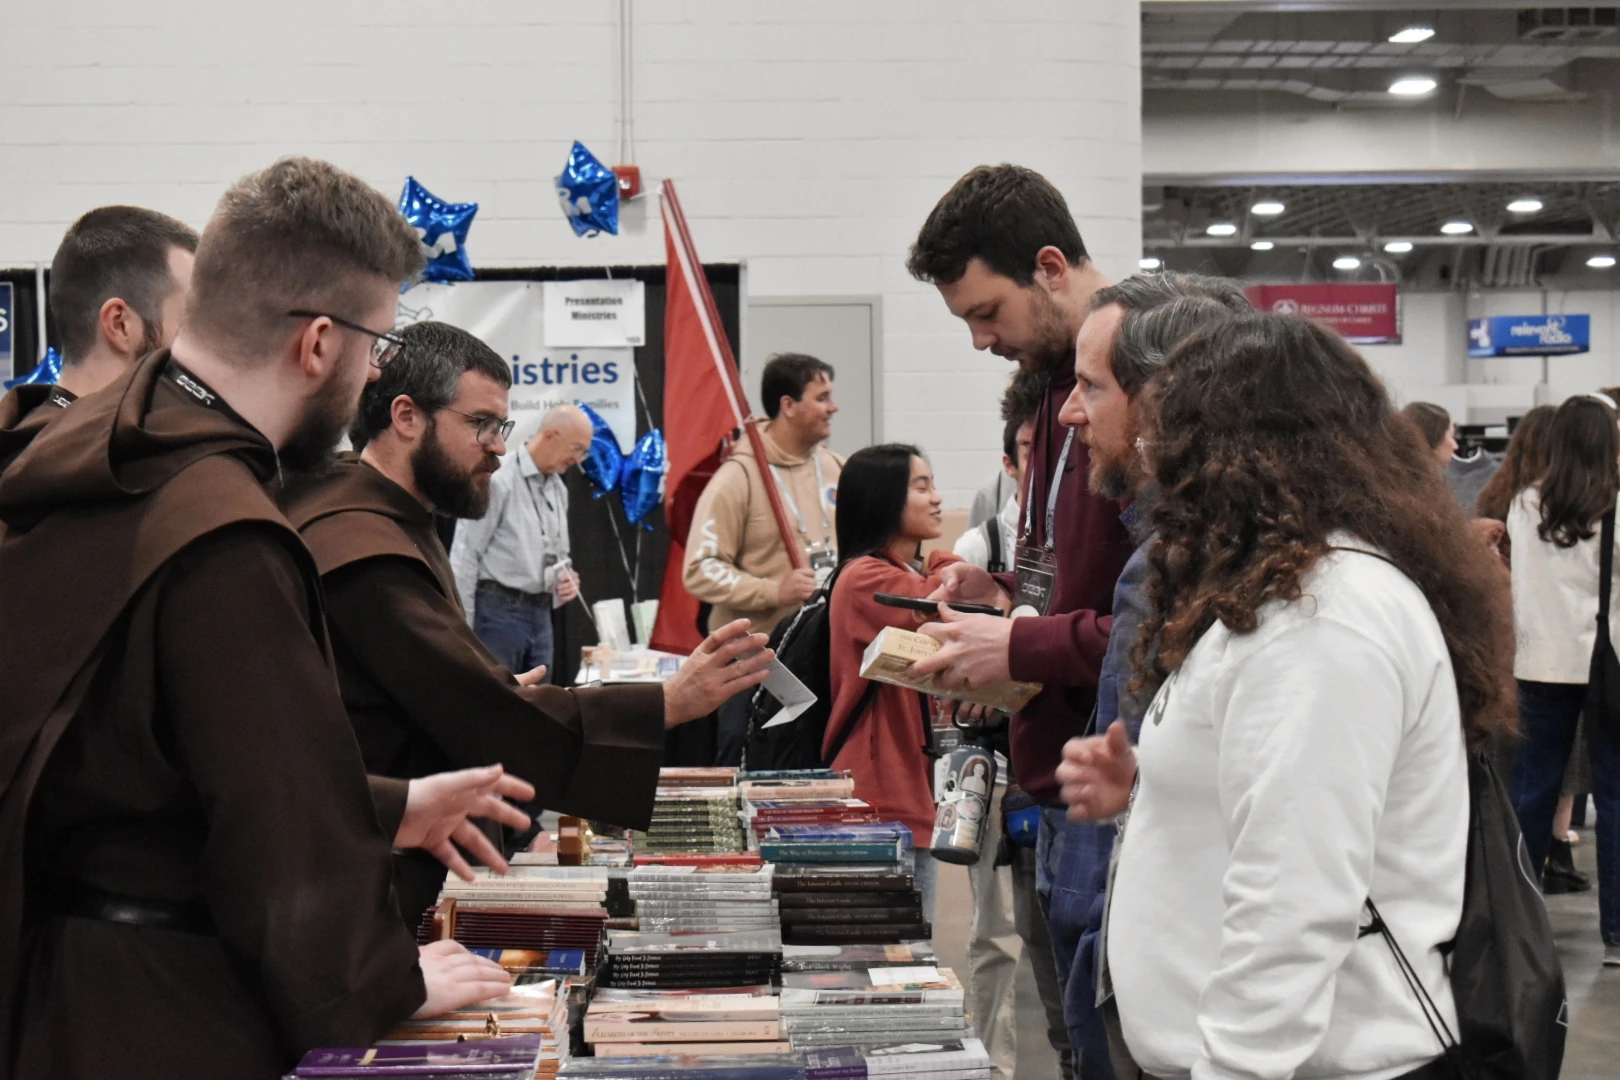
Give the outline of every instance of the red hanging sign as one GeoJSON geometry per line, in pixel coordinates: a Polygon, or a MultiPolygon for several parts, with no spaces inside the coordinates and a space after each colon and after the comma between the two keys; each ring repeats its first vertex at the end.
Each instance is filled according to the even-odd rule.
{"type": "Polygon", "coordinates": [[[1348,283],[1344,284],[1266,284],[1249,286],[1245,292],[1258,311],[1296,314],[1312,319],[1334,330],[1350,342],[1360,344],[1393,344],[1401,341],[1397,302],[1397,286],[1392,283],[1348,283]]]}

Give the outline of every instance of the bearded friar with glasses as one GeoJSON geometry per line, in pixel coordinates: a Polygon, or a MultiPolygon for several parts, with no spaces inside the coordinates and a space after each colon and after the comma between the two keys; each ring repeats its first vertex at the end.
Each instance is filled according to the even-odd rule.
{"type": "MultiPolygon", "coordinates": [[[[370,772],[404,778],[498,762],[534,783],[539,807],[638,829],[649,825],[667,729],[708,714],[732,695],[763,680],[771,654],[744,619],[717,629],[665,684],[566,689],[544,684],[542,668],[513,673],[496,658],[470,627],[450,561],[434,527],[434,514],[477,520],[489,510],[491,485],[514,424],[507,419],[511,371],[497,353],[473,335],[443,323],[419,322],[401,330],[380,353],[382,372],[365,390],[350,437],[356,448],[327,469],[290,480],[281,500],[284,511],[313,554],[321,576],[343,698],[370,772]]],[[[403,917],[414,927],[443,884],[443,866],[404,852],[394,866],[403,917]]]]}

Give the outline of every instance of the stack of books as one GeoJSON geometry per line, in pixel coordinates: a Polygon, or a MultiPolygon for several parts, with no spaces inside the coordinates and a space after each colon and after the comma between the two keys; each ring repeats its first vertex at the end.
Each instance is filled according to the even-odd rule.
{"type": "Polygon", "coordinates": [[[851,772],[820,769],[795,770],[755,771],[741,774],[737,781],[741,797],[750,802],[849,799],[854,797],[854,784],[851,772]]]}
{"type": "Polygon", "coordinates": [[[772,867],[764,865],[641,865],[627,872],[628,892],[635,905],[638,928],[646,932],[779,930],[776,900],[771,889],[772,867]]]}
{"type": "Polygon", "coordinates": [[[637,852],[736,852],[743,848],[736,770],[731,768],[667,768],[661,770],[650,828],[635,842],[637,852]]]}
{"type": "Polygon", "coordinates": [[[382,1044],[368,1048],[310,1050],[288,1077],[307,1078],[360,1077],[378,1076],[447,1078],[464,1076],[487,1080],[530,1080],[535,1077],[549,1078],[558,1075],[558,1062],[546,1058],[542,1035],[519,1035],[508,1037],[459,1041],[382,1044]]]}
{"type": "Polygon", "coordinates": [[[965,1018],[963,988],[951,970],[930,965],[858,967],[843,971],[788,972],[781,975],[781,1011],[783,1027],[795,1050],[846,1047],[884,1047],[916,1042],[960,1042],[974,1035],[965,1018]]]}
{"type": "Polygon", "coordinates": [[[606,935],[605,956],[598,970],[597,987],[623,989],[694,989],[772,985],[780,971],[782,948],[781,934],[774,930],[753,930],[706,933],[697,932],[675,933],[609,930],[606,935]]]}
{"type": "Polygon", "coordinates": [[[427,1041],[470,1040],[499,1044],[507,1036],[539,1037],[537,1077],[553,1075],[561,1061],[570,1054],[568,984],[552,978],[525,975],[517,976],[510,993],[500,998],[483,1002],[430,1019],[408,1019],[396,1026],[385,1038],[384,1043],[420,1043],[427,1041]]]}
{"type": "Polygon", "coordinates": [[[854,798],[796,799],[743,800],[743,812],[751,848],[757,850],[758,842],[773,826],[800,825],[844,826],[878,824],[881,820],[876,811],[865,801],[854,798]]]}
{"type": "Polygon", "coordinates": [[[804,1054],[804,1080],[853,1080],[857,1078],[902,1077],[925,1078],[929,1080],[989,1080],[991,1073],[988,1055],[980,1039],[970,1037],[959,1040],[940,1041],[916,1040],[896,1044],[870,1047],[850,1047],[808,1050],[804,1054]]]}
{"type": "Polygon", "coordinates": [[[781,1037],[778,999],[768,986],[720,991],[689,991],[598,989],[585,1013],[582,1033],[597,1057],[650,1057],[685,1054],[698,1056],[789,1053],[793,1047],[781,1037]]]}
{"type": "Polygon", "coordinates": [[[479,867],[471,883],[449,874],[437,904],[426,912],[417,933],[419,944],[449,937],[473,949],[516,950],[561,954],[529,963],[549,971],[579,971],[595,966],[601,933],[608,913],[604,905],[608,889],[608,870],[590,867],[567,867],[525,864],[515,865],[504,875],[479,867]]]}
{"type": "Polygon", "coordinates": [[[911,866],[903,863],[874,864],[870,863],[838,864],[775,864],[771,884],[776,895],[783,942],[794,945],[874,943],[882,945],[910,941],[925,941],[931,937],[932,925],[923,918],[920,895],[911,866]]]}

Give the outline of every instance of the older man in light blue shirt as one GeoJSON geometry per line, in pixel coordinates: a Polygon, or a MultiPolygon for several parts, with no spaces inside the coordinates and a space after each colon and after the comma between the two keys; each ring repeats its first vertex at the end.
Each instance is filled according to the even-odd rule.
{"type": "Polygon", "coordinates": [[[573,405],[559,405],[547,412],[540,427],[519,452],[508,455],[491,481],[489,510],[484,517],[459,523],[450,554],[462,605],[477,635],[505,667],[518,672],[553,664],[552,609],[578,596],[578,578],[569,566],[568,495],[561,475],[584,459],[589,449],[593,427],[583,412],[573,405]]]}

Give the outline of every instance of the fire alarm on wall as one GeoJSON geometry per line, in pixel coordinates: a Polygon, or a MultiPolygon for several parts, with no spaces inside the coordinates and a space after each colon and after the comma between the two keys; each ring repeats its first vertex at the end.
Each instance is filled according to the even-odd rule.
{"type": "Polygon", "coordinates": [[[634,165],[616,165],[611,168],[617,179],[621,201],[634,198],[641,194],[641,176],[639,167],[634,165]]]}

